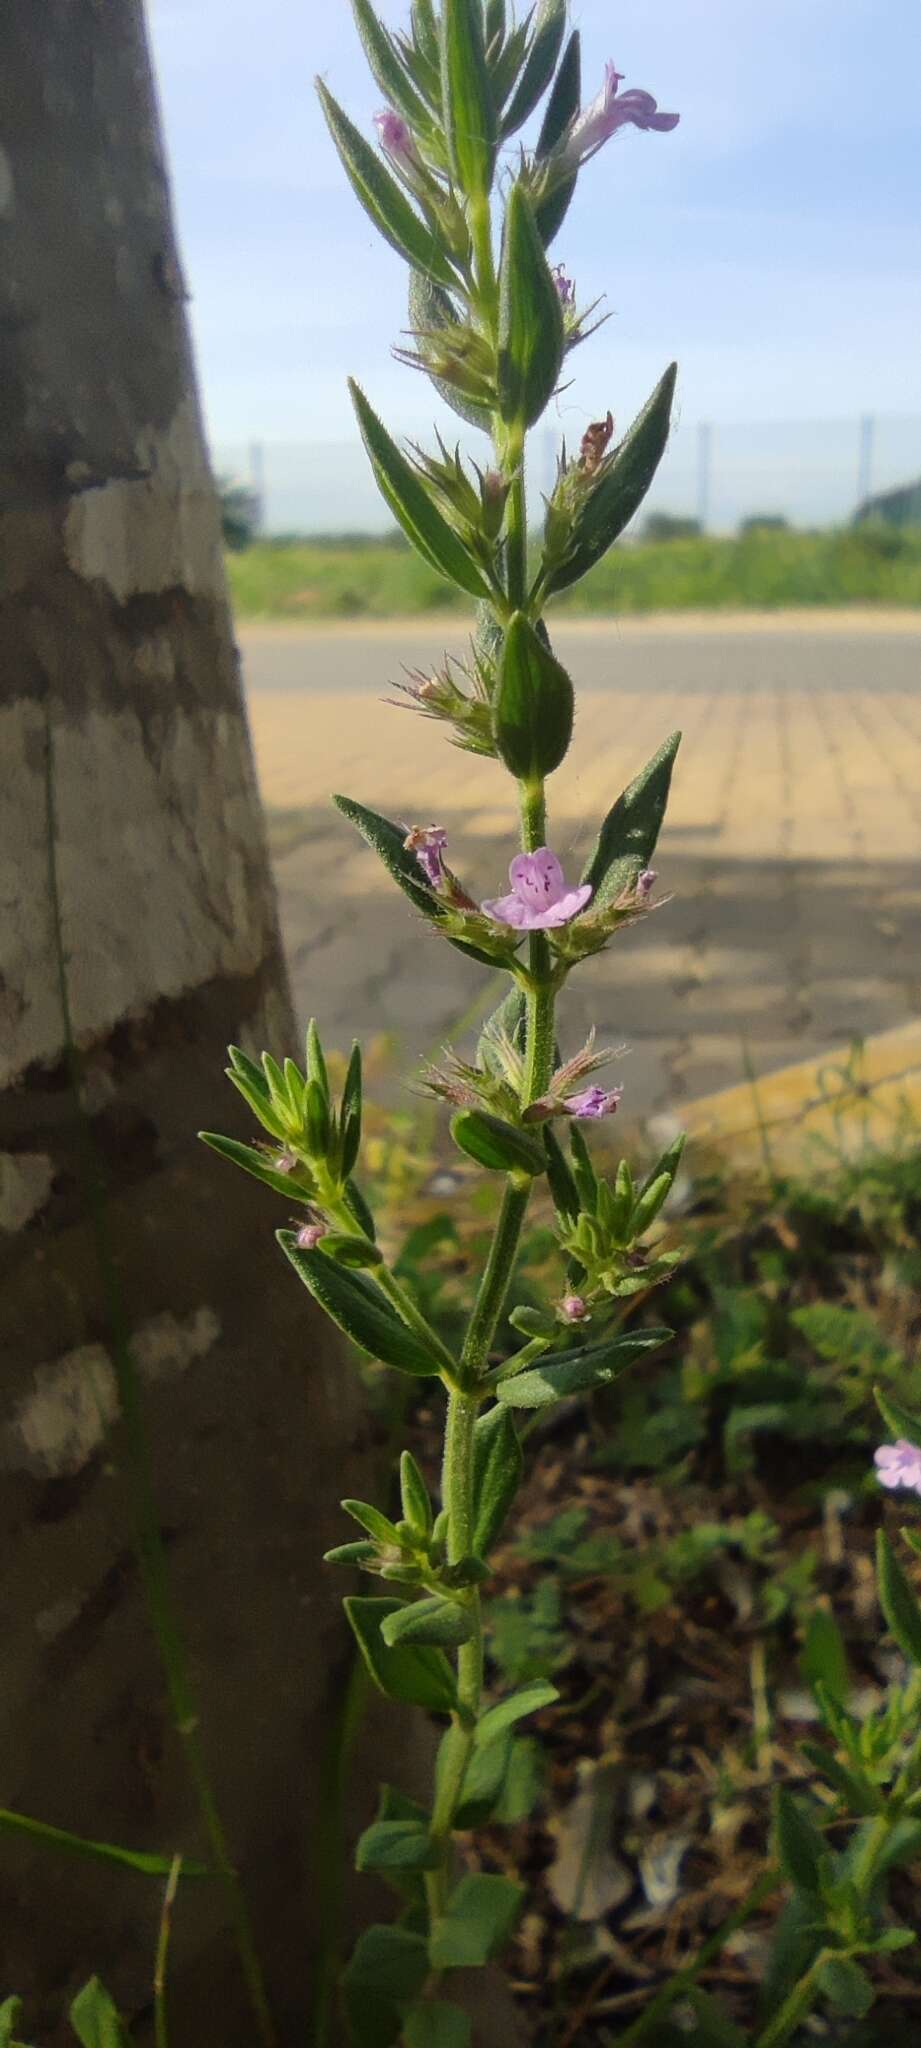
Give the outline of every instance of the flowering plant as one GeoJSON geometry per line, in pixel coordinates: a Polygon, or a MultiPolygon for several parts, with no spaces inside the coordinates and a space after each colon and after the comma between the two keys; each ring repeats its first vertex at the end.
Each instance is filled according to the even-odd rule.
{"type": "MultiPolygon", "coordinates": [[[[455,744],[493,758],[514,778],[521,837],[505,893],[479,901],[451,869],[443,826],[392,821],[350,797],[335,798],[434,935],[510,981],[469,1062],[451,1057],[427,1081],[452,1106],[451,1137],[461,1152],[504,1183],[499,1217],[461,1346],[452,1351],[424,1314],[399,1262],[387,1258],[357,1176],[362,1134],[362,1056],[354,1047],[340,1099],[334,1101],[317,1025],[309,1026],[305,1067],[231,1049],[229,1075],[266,1135],[256,1146],[205,1133],[212,1146],[299,1209],[297,1224],[277,1232],[282,1251],[315,1301],[360,1350],[402,1373],[443,1382],[447,1398],[441,1499],[434,1501],[415,1457],[402,1452],[398,1511],[347,1498],[341,1505],[361,1533],[329,1553],[330,1562],[377,1578],[378,1590],[346,1598],[347,1615],[371,1677],[386,1695],[444,1718],[431,1811],[389,1785],[357,1848],[358,1867],[387,1877],[402,1901],[398,1922],[365,1930],[344,1977],[344,2003],[352,2040],[369,2048],[465,2048],[471,2024],[449,1991],[454,1971],[495,1957],[516,1924],[522,1889],[504,1874],[457,1873],[454,1837],[499,1806],[519,1723],[553,1703],[556,1688],[541,1680],[499,1700],[484,1700],[481,1588],[523,1472],[520,1416],[608,1384],[668,1334],[636,1315],[679,1256],[648,1242],[679,1167],[680,1140],[639,1180],[625,1159],[610,1180],[593,1163],[584,1130],[616,1112],[622,1091],[590,1078],[609,1058],[590,1043],[564,1060],[557,1047],[557,1000],[572,970],[653,908],[654,855],[679,737],[673,734],[610,808],[579,880],[568,879],[548,843],[546,780],[564,763],[573,730],[573,683],[553,651],[543,617],[546,601],[582,577],[622,533],[646,493],[667,442],[676,370],[668,368],[636,422],[618,439],[611,412],[589,426],[573,459],[563,446],[536,559],[528,548],[524,480],[526,436],[547,409],[588,326],[571,277],[547,253],[564,222],[582,168],[620,128],[667,132],[679,120],[609,66],[599,96],[582,109],[579,34],[567,34],[566,0],[546,0],[520,24],[495,0],[413,0],[408,33],[390,34],[365,0],[352,1],[369,64],[387,104],[376,117],[377,143],[360,133],[323,84],[318,89],[333,141],[360,204],[408,267],[411,347],[400,352],[490,444],[480,465],[447,448],[401,450],[357,385],[350,385],[359,429],[384,500],[421,557],[475,601],[478,619],[468,661],[403,686],[418,710],[445,723],[455,744]],[[557,1295],[542,1309],[507,1302],[528,1201],[544,1178],[555,1210],[560,1267],[557,1295]],[[499,171],[502,153],[547,95],[538,135],[499,171]],[[494,1355],[502,1313],[524,1340],[510,1358],[494,1355]]],[[[855,1957],[902,1936],[881,1926],[880,1863],[894,1823],[921,1795],[919,1750],[906,1752],[903,1718],[881,1730],[872,1762],[826,1763],[831,1789],[873,1817],[848,1877],[826,1850],[819,1828],[788,1798],[778,1820],[781,1860],[802,1907],[802,1966],[759,2040],[762,2048],[787,2040],[821,1997],[856,2011],[863,1977],[855,1957]]],[[[918,1649],[906,1585],[889,1556],[887,1614],[918,1649]]],[[[921,1455],[900,1441],[882,1472],[885,1484],[921,1487],[921,1455]]],[[[828,1700],[829,1730],[858,1756],[844,1709],[828,1700]]],[[[633,2040],[677,1999],[679,1984],[629,2031],[633,2040]]],[[[730,2027],[693,2038],[737,2040],[730,2027]]]]}

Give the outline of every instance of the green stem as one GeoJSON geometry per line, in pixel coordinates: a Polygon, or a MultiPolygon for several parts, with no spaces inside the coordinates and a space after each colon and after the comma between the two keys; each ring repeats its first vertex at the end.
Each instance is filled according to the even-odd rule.
{"type": "Polygon", "coordinates": [[[821,1972],[832,1951],[821,1949],[809,1969],[794,1987],[779,2010],[763,2032],[758,2035],[754,2048],[780,2048],[788,2041],[800,2022],[808,2016],[819,1993],[821,1972]]]}
{"type": "Polygon", "coordinates": [[[489,197],[486,195],[470,202],[468,215],[473,248],[479,310],[491,335],[496,335],[498,304],[498,291],[493,250],[492,218],[489,197]]]}
{"type": "Polygon", "coordinates": [[[180,1739],[202,1822],[224,1887],[244,1979],[262,2048],[275,2048],[276,2036],[245,1898],[232,1860],[199,1740],[197,1707],[189,1676],[186,1650],[173,1604],[165,1549],[160,1526],[137,1373],[129,1339],[127,1317],[110,1236],[105,1185],[90,1123],[83,1105],[83,1072],[72,1024],[58,875],[53,740],[50,719],[46,721],[46,805],[49,894],[64,1046],[101,1289],[106,1311],[125,1450],[125,1463],[132,1510],[134,1547],[151,1625],[158,1648],[174,1725],[180,1739]]]}
{"type": "Polygon", "coordinates": [[[527,537],[523,448],[511,449],[506,459],[515,471],[507,503],[506,522],[506,584],[510,611],[522,610],[527,604],[527,537]]]}
{"type": "Polygon", "coordinates": [[[690,1963],[675,1973],[662,1987],[643,2011],[617,2040],[615,2048],[631,2048],[646,2037],[650,2027],[664,2016],[685,1991],[693,1987],[700,1974],[719,1954],[733,1934],[747,1922],[769,1896],[778,1889],[781,1879],[779,1869],[772,1867],[762,1874],[742,1901],[704,1944],[690,1963]]]}
{"type": "MultiPolygon", "coordinates": [[[[435,1921],[445,1910],[450,1866],[450,1835],[472,1746],[481,1700],[483,1672],[482,1618],[479,1589],[471,1589],[469,1610],[474,1624],[473,1638],[459,1647],[457,1662],[458,1709],[446,1738],[431,1826],[432,1837],[443,1844],[442,1864],[426,1880],[430,1918],[435,1921]]],[[[445,1439],[442,1496],[448,1515],[448,1561],[454,1564],[472,1553],[474,1520],[473,1477],[474,1430],[480,1403],[475,1394],[453,1392],[449,1397],[445,1439]]]]}

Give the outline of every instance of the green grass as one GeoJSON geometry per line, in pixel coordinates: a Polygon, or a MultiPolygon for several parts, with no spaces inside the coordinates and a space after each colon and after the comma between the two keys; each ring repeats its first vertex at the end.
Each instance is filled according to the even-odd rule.
{"type": "MultiPolygon", "coordinates": [[[[557,603],[555,610],[583,615],[630,614],[677,609],[756,609],[832,605],[921,606],[921,531],[866,527],[813,533],[759,531],[731,538],[702,536],[616,547],[577,588],[557,603]]],[[[404,616],[444,610],[469,611],[469,603],[399,541],[345,540],[340,542],[264,541],[227,558],[231,592],[237,617],[297,619],[404,616]]]]}

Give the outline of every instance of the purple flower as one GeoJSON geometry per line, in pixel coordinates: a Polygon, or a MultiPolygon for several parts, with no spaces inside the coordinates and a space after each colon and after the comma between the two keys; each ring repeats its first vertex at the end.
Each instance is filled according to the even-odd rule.
{"type": "Polygon", "coordinates": [[[511,863],[509,871],[512,893],[502,898],[485,901],[482,905],[483,912],[495,920],[522,931],[552,929],[566,924],[581,911],[592,895],[592,885],[586,883],[567,890],[561,865],[555,854],[546,846],[531,854],[519,854],[511,863]]]}
{"type": "Polygon", "coordinates": [[[651,892],[657,879],[657,870],[645,869],[638,875],[636,885],[636,898],[639,903],[645,903],[651,892]]]}
{"type": "Polygon", "coordinates": [[[445,828],[432,824],[426,827],[410,827],[404,842],[405,848],[413,852],[422,868],[431,887],[436,889],[443,881],[445,872],[444,855],[448,835],[445,828]]]}
{"type": "Polygon", "coordinates": [[[406,121],[394,109],[386,108],[374,116],[374,123],[377,129],[382,148],[398,168],[405,173],[414,172],[422,166],[411,131],[406,121]]]}
{"type": "Polygon", "coordinates": [[[577,116],[566,141],[563,156],[568,168],[575,169],[597,151],[620,128],[630,124],[644,130],[671,131],[681,118],[677,113],[659,112],[654,96],[645,91],[633,88],[620,96],[618,90],[623,74],[618,73],[614,64],[610,61],[606,66],[604,84],[594,101],[577,116]]]}
{"type": "Polygon", "coordinates": [[[304,1250],[314,1250],[327,1231],[327,1225],[318,1221],[313,1221],[305,1224],[297,1231],[296,1240],[297,1247],[304,1250]]]}
{"type": "Polygon", "coordinates": [[[889,1489],[904,1489],[913,1491],[921,1497],[921,1450],[907,1439],[900,1438],[892,1445],[884,1445],[875,1452],[874,1460],[880,1484],[889,1489]]]}
{"type": "Polygon", "coordinates": [[[559,297],[564,308],[573,306],[575,302],[575,282],[566,273],[561,263],[553,268],[552,275],[559,297]]]}
{"type": "Polygon", "coordinates": [[[576,1322],[589,1319],[589,1310],[585,1301],[581,1296],[574,1294],[567,1294],[560,1303],[560,1311],[567,1322],[576,1322]]]}
{"type": "Polygon", "coordinates": [[[602,1118],[615,1113],[622,1098],[623,1088],[619,1086],[607,1091],[595,1083],[579,1093],[564,1099],[564,1106],[568,1113],[577,1119],[587,1119],[602,1118]]]}
{"type": "Polygon", "coordinates": [[[278,1155],[273,1162],[275,1171],[282,1174],[292,1174],[297,1168],[298,1164],[297,1157],[286,1151],[278,1155]]]}

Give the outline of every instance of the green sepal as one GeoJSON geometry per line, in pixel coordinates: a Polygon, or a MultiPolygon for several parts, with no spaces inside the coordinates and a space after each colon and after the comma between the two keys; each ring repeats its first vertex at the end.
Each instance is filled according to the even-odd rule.
{"type": "Polygon", "coordinates": [[[877,1536],[877,1579],[880,1602],[890,1631],[906,1657],[916,1666],[921,1668],[921,1608],[913,1590],[896,1558],[885,1532],[881,1530],[877,1536]]]}
{"type": "MultiPolygon", "coordinates": [[[[411,331],[415,334],[456,324],[459,317],[445,291],[419,272],[413,272],[410,277],[408,311],[411,331]]],[[[490,409],[433,373],[426,365],[426,373],[442,400],[462,419],[487,434],[492,432],[490,409]]]]}
{"type": "Polygon", "coordinates": [[[477,1873],[464,1877],[450,1897],[445,1914],[435,1925],[429,1940],[429,1958],[433,1970],[482,1966],[500,1951],[514,1930],[524,1898],[524,1888],[505,1877],[477,1873]]]}
{"type": "Polygon", "coordinates": [[[401,1322],[373,1282],[357,1277],[318,1250],[299,1249],[294,1232],[277,1231],[278,1242],[313,1297],[344,1333],[370,1356],[414,1376],[437,1375],[442,1367],[420,1339],[401,1322]]]}
{"type": "Polygon", "coordinates": [[[559,291],[551,272],[530,201],[521,182],[514,184],[508,197],[499,281],[500,294],[497,363],[497,388],[501,418],[508,424],[526,429],[540,417],[556,388],[565,352],[564,321],[559,291]]]}
{"type": "Polygon", "coordinates": [[[389,1697],[436,1712],[450,1713],[456,1707],[456,1688],[450,1664],[440,1649],[420,1644],[402,1644],[393,1649],[382,1639],[382,1625],[390,1616],[405,1611],[402,1602],[382,1597],[355,1596],[345,1599],[344,1607],[368,1671],[378,1688],[389,1697]]]}
{"type": "Polygon", "coordinates": [[[110,1995],[97,1977],[92,1977],[82,1988],[71,2003],[68,2016],[72,2028],[83,2048],[129,2048],[129,2037],[110,1995]]]}
{"type": "Polygon", "coordinates": [[[404,2009],[418,1998],[428,1974],[427,1946],[423,1937],[402,1926],[377,1925],[366,1929],[360,1936],[343,1976],[343,1993],[351,2039],[357,2048],[393,2048],[402,2035],[404,2009]]]}
{"type": "Polygon", "coordinates": [[[413,1820],[377,1821],[373,1823],[362,1833],[356,1846],[355,1863],[358,1871],[422,1871],[438,1867],[443,1853],[441,1846],[433,1841],[425,1826],[413,1820]]]}
{"type": "Polygon", "coordinates": [[[673,1333],[664,1327],[619,1334],[587,1350],[550,1355],[546,1362],[497,1384],[496,1394],[499,1401],[510,1407],[542,1408],[562,1399],[611,1384],[634,1358],[667,1342],[673,1333]]]}
{"type": "Polygon", "coordinates": [[[569,748],[573,730],[574,696],[571,679],[522,612],[514,614],[505,633],[493,706],[493,732],[499,756],[510,773],[532,785],[559,767],[569,748]]]}
{"type": "Polygon", "coordinates": [[[432,120],[430,110],[413,85],[385,27],[375,14],[368,0],[352,0],[352,10],[370,71],[385,97],[404,117],[413,128],[424,134],[431,130],[432,120]]]}
{"type": "Polygon", "coordinates": [[[472,2021],[468,2015],[453,2003],[435,2000],[421,2003],[405,2018],[404,2029],[406,2048],[472,2048],[472,2021]]]}
{"type": "Polygon", "coordinates": [[[476,598],[489,599],[489,588],[475,562],[434,503],[418,473],[392,439],[354,379],[347,380],[361,435],[379,488],[404,533],[431,568],[476,598]]]}
{"type": "Polygon", "coordinates": [[[488,1170],[507,1173],[520,1172],[536,1177],[545,1171],[545,1156],[541,1143],[499,1118],[480,1110],[464,1109],[457,1112],[451,1120],[450,1129],[455,1143],[463,1153],[488,1170]]]}
{"type": "Polygon", "coordinates": [[[880,1387],[874,1387],[874,1397],[882,1418],[895,1437],[906,1439],[921,1447],[921,1417],[892,1400],[888,1393],[880,1387]]]}
{"type": "Polygon", "coordinates": [[[197,1136],[213,1150],[292,1202],[308,1204],[314,1197],[310,1188],[305,1189],[293,1176],[277,1172],[259,1151],[236,1140],[216,1133],[200,1131],[197,1136]]]}
{"type": "Polygon", "coordinates": [[[316,87],[326,122],[342,163],[357,198],[384,239],[414,268],[430,276],[436,283],[450,287],[458,281],[437,235],[419,216],[373,146],[363,136],[319,79],[316,87]]]}
{"type": "Polygon", "coordinates": [[[832,1954],[825,1959],[820,1972],[819,1981],[822,1993],[836,2008],[852,2018],[862,2018],[869,2012],[874,2002],[875,1995],[873,1986],[865,1971],[850,1956],[832,1954]]]}
{"type": "Polygon", "coordinates": [[[474,1510],[473,1541],[477,1555],[488,1556],[504,1524],[520,1485],[524,1467],[523,1452],[513,1418],[507,1410],[497,1405],[477,1420],[473,1435],[473,1488],[474,1510]]]}
{"type": "Polygon", "coordinates": [[[442,113],[450,164],[457,185],[467,199],[484,200],[490,191],[494,170],[498,135],[492,88],[485,58],[483,13],[480,5],[471,5],[469,0],[442,0],[440,39],[441,57],[442,113]]]}
{"type": "Polygon", "coordinates": [[[520,1720],[554,1703],[560,1696],[557,1688],[547,1680],[535,1680],[517,1692],[498,1702],[484,1712],[477,1724],[474,1741],[480,1747],[491,1744],[520,1720]]]}
{"type": "Polygon", "coordinates": [[[430,1646],[455,1647],[472,1639],[474,1631],[473,1620],[469,1609],[436,1596],[430,1596],[400,1607],[383,1621],[381,1631],[384,1643],[391,1649],[401,1644],[416,1644],[430,1646]]]}
{"type": "Polygon", "coordinates": [[[579,1194],[571,1169],[550,1122],[544,1125],[541,1133],[545,1151],[547,1177],[553,1202],[558,1215],[568,1221],[576,1221],[580,1208],[579,1194]]]}
{"type": "Polygon", "coordinates": [[[826,1852],[823,1837],[788,1790],[782,1786],[776,1794],[774,1819],[778,1858],[786,1878],[796,1891],[812,1896],[821,1893],[826,1852]]]}
{"type": "Polygon", "coordinates": [[[426,1537],[431,1533],[433,1525],[432,1507],[425,1481],[417,1463],[410,1451],[403,1450],[400,1460],[400,1481],[402,1510],[405,1519],[412,1527],[426,1537]]]}
{"type": "Polygon", "coordinates": [[[645,497],[667,444],[677,367],[672,363],[616,451],[602,464],[593,487],[586,492],[574,514],[565,556],[550,569],[544,588],[548,597],[578,581],[600,560],[630,521],[645,497]]]}
{"type": "Polygon", "coordinates": [[[527,58],[512,99],[502,122],[501,132],[503,141],[517,131],[527,120],[550,83],[559,57],[566,26],[566,0],[541,0],[527,58]]]}
{"type": "Polygon", "coordinates": [[[662,745],[609,811],[584,869],[581,880],[592,883],[593,895],[585,915],[590,917],[594,912],[617,900],[649,865],[656,846],[667,805],[673,767],[681,738],[680,732],[674,732],[662,745]]]}

